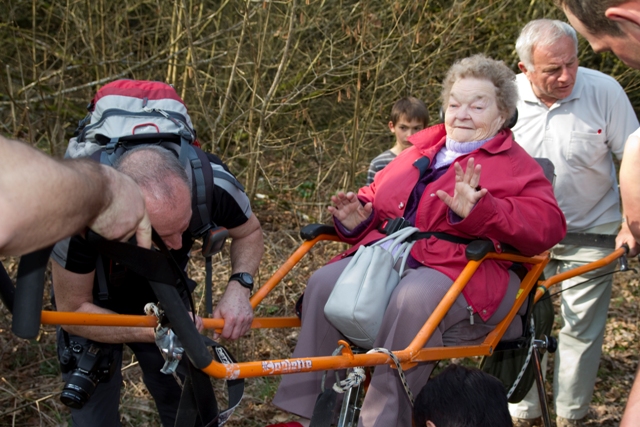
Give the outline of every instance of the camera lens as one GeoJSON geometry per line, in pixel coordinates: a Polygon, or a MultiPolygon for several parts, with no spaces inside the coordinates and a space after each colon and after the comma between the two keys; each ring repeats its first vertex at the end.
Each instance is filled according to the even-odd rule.
{"type": "Polygon", "coordinates": [[[95,381],[90,377],[76,370],[77,371],[72,372],[62,391],[60,398],[61,402],[70,407],[76,409],[81,409],[91,396],[94,391],[98,381],[95,381]]]}

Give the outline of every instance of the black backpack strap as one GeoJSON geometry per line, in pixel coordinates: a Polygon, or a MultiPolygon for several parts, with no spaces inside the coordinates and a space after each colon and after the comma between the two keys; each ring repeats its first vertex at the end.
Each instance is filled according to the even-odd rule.
{"type": "Polygon", "coordinates": [[[98,285],[98,299],[101,301],[105,301],[109,299],[109,293],[106,274],[105,267],[104,259],[102,255],[98,255],[96,262],[96,270],[95,272],[98,285]]]}
{"type": "MultiPolygon", "coordinates": [[[[193,237],[201,237],[205,238],[205,234],[217,225],[212,220],[214,201],[214,174],[207,153],[196,147],[189,145],[191,154],[188,158],[191,164],[193,183],[192,208],[193,213],[189,228],[193,237]]],[[[212,265],[211,256],[202,251],[205,258],[205,309],[208,314],[212,314],[213,310],[212,295],[212,265]]]]}
{"type": "Polygon", "coordinates": [[[207,156],[202,150],[183,141],[181,144],[180,155],[181,163],[189,162],[192,172],[193,189],[192,192],[192,208],[193,214],[189,228],[193,237],[200,237],[207,231],[214,226],[211,218],[214,204],[213,197],[214,192],[213,188],[214,182],[214,177],[212,169],[207,156]]]}

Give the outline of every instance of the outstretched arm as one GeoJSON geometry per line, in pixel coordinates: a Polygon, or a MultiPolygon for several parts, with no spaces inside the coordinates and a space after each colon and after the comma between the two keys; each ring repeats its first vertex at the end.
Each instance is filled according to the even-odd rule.
{"type": "Polygon", "coordinates": [[[143,197],[137,185],[129,178],[108,167],[83,160],[73,160],[57,161],[21,142],[0,137],[0,254],[20,255],[52,244],[61,239],[81,231],[88,225],[96,232],[110,239],[127,239],[135,233],[141,246],[150,247],[150,224],[147,217],[143,197]]]}

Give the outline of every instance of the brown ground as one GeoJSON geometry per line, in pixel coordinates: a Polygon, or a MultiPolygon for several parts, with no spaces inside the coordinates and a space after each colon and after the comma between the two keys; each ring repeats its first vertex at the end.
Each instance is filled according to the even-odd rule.
{"type": "MultiPolygon", "coordinates": [[[[28,342],[12,335],[10,331],[11,315],[0,305],[0,426],[65,426],[69,413],[57,398],[62,387],[55,353],[54,326],[44,326],[37,340],[28,342]]],[[[592,402],[588,425],[615,426],[620,420],[633,379],[638,359],[638,285],[640,276],[636,272],[616,273],[598,381],[592,402]]],[[[259,277],[260,284],[291,254],[300,241],[297,233],[299,219],[287,213],[277,213],[266,203],[258,214],[265,230],[266,251],[259,277]]],[[[336,244],[323,244],[297,266],[258,309],[258,316],[292,315],[294,304],[310,273],[329,258],[338,249],[336,244]]],[[[248,380],[244,399],[228,426],[233,427],[255,427],[288,420],[287,415],[276,410],[269,404],[278,383],[278,378],[257,378],[248,380]]],[[[241,361],[287,357],[295,344],[297,330],[257,330],[237,343],[226,343],[230,351],[241,361]]],[[[124,426],[158,426],[159,422],[152,402],[140,379],[140,372],[136,363],[125,363],[121,410],[124,426]]],[[[214,261],[214,283],[223,283],[228,271],[226,259],[221,257],[214,261]]],[[[204,278],[200,256],[196,254],[192,263],[192,276],[201,283],[204,278]]],[[[13,278],[16,271],[15,259],[5,258],[4,262],[13,278]]],[[[221,381],[215,381],[218,399],[223,399],[224,389],[221,381]]],[[[548,372],[552,372],[553,360],[552,356],[548,372]]],[[[637,267],[638,263],[632,260],[631,267],[637,267]]],[[[550,397],[550,380],[546,388],[550,397]]],[[[204,304],[201,296],[197,296],[200,304],[204,304]]]]}

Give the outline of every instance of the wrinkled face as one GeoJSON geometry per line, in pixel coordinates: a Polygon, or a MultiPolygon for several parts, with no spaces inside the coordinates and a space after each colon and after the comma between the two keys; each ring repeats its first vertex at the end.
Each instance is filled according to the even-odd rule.
{"type": "Polygon", "coordinates": [[[631,37],[626,33],[621,36],[613,36],[605,34],[599,35],[593,35],[585,28],[581,21],[576,18],[571,12],[565,9],[565,13],[570,23],[589,43],[596,53],[601,53],[611,51],[624,63],[628,66],[633,68],[640,69],[640,44],[636,39],[631,37]]]}
{"type": "Polygon", "coordinates": [[[405,148],[409,147],[411,144],[407,140],[407,138],[415,133],[420,131],[424,129],[424,125],[422,121],[417,119],[408,120],[406,116],[402,115],[395,125],[390,120],[389,124],[389,128],[394,135],[396,139],[396,143],[405,148]]]}
{"type": "Polygon", "coordinates": [[[540,46],[534,48],[532,57],[534,69],[528,69],[524,63],[520,62],[518,65],[530,82],[534,93],[545,105],[549,106],[553,105],[556,101],[568,97],[571,93],[574,87],[579,63],[574,43],[571,37],[567,37],[560,38],[555,44],[548,46],[540,46]]]}
{"type": "Polygon", "coordinates": [[[468,142],[484,140],[496,135],[504,124],[505,119],[500,112],[496,100],[496,89],[492,82],[488,80],[475,78],[462,78],[453,84],[445,111],[445,126],[447,135],[454,140],[460,142],[468,142]]]}
{"type": "Polygon", "coordinates": [[[191,206],[190,191],[185,184],[176,181],[174,184],[174,199],[171,204],[156,198],[148,194],[143,190],[145,197],[146,208],[152,225],[169,249],[179,250],[182,245],[182,234],[188,228],[191,218],[191,206]]]}

